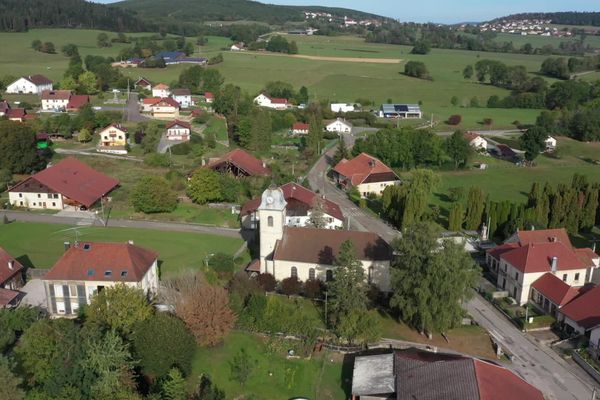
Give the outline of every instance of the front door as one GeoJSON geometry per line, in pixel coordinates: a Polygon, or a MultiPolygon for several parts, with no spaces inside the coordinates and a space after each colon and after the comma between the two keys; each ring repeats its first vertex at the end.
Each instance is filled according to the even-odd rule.
{"type": "Polygon", "coordinates": [[[506,278],[503,278],[502,285],[502,289],[505,290],[506,288],[506,278]]]}

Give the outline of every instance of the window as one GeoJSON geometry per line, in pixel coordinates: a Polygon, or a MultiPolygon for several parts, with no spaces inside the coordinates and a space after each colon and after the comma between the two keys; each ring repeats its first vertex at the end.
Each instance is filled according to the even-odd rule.
{"type": "Polygon", "coordinates": [[[77,297],[78,294],[77,287],[76,285],[69,285],[69,289],[70,297],[77,297]]]}
{"type": "Polygon", "coordinates": [[[297,278],[297,267],[293,266],[292,268],[291,266],[291,277],[293,278],[297,278]]]}
{"type": "Polygon", "coordinates": [[[273,217],[271,216],[269,216],[267,220],[268,227],[273,227],[274,222],[273,221],[273,217]]]}
{"type": "Polygon", "coordinates": [[[329,269],[327,270],[326,271],[326,281],[329,282],[333,280],[333,271],[329,269]]]}
{"type": "Polygon", "coordinates": [[[54,206],[55,208],[56,204],[55,202],[54,202],[52,202],[52,206],[54,206]]]}
{"type": "Polygon", "coordinates": [[[37,195],[38,198],[41,198],[41,194],[39,192],[37,195]]]}
{"type": "Polygon", "coordinates": [[[309,271],[309,279],[314,280],[316,277],[315,270],[314,268],[310,268],[309,271]]]}
{"type": "Polygon", "coordinates": [[[575,273],[574,281],[575,279],[575,281],[579,281],[580,275],[580,273],[575,273]]]}
{"type": "Polygon", "coordinates": [[[23,201],[20,201],[20,206],[23,206],[24,205],[23,201]]]}
{"type": "Polygon", "coordinates": [[[21,198],[23,197],[23,194],[21,193],[18,194],[20,199],[21,198]]]}
{"type": "Polygon", "coordinates": [[[87,251],[91,249],[91,245],[90,243],[86,243],[83,245],[83,249],[87,251]]]}
{"type": "Polygon", "coordinates": [[[519,272],[517,271],[515,271],[515,280],[518,280],[519,278],[519,272]]]}
{"type": "Polygon", "coordinates": [[[568,275],[569,274],[563,274],[562,280],[565,282],[567,281],[568,275]]]}
{"type": "Polygon", "coordinates": [[[373,274],[374,266],[373,268],[372,266],[368,268],[368,282],[369,284],[372,283],[373,274]]]}
{"type": "Polygon", "coordinates": [[[112,276],[112,271],[110,270],[106,270],[104,273],[104,277],[108,277],[112,276]]]}
{"type": "Polygon", "coordinates": [[[54,284],[54,288],[55,296],[56,297],[58,298],[63,297],[63,286],[58,284],[54,284]]]}
{"type": "Polygon", "coordinates": [[[124,271],[121,271],[120,275],[122,278],[126,277],[128,272],[127,270],[122,270],[124,271]]]}

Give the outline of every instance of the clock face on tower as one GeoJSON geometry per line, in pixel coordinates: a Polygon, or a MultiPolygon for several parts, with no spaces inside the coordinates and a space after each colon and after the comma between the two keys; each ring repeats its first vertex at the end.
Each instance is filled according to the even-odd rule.
{"type": "Polygon", "coordinates": [[[266,199],[267,204],[271,205],[271,203],[272,205],[274,201],[273,197],[269,196],[267,196],[266,199]]]}

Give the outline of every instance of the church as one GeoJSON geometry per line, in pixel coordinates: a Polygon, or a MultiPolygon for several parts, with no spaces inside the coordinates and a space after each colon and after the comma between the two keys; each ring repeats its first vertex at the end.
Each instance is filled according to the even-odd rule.
{"type": "Polygon", "coordinates": [[[339,254],[342,243],[349,240],[353,243],[357,257],[362,263],[366,279],[383,291],[390,291],[390,265],[393,253],[392,248],[379,235],[368,232],[350,231],[286,226],[286,202],[283,191],[279,187],[272,186],[263,192],[258,210],[259,222],[260,258],[252,262],[246,269],[250,272],[271,274],[279,281],[291,277],[297,277],[301,282],[309,279],[332,280],[335,275],[335,259],[339,254]]]}

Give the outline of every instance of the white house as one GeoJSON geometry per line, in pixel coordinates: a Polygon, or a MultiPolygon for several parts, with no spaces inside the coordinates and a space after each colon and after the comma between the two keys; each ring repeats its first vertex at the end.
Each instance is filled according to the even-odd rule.
{"type": "Polygon", "coordinates": [[[230,50],[231,51],[241,51],[245,50],[245,47],[243,42],[239,42],[231,45],[230,50]]]}
{"type": "Polygon", "coordinates": [[[548,136],[544,143],[545,143],[545,147],[546,151],[553,151],[556,149],[557,145],[557,140],[551,136],[548,136]]]}
{"type": "Polygon", "coordinates": [[[381,196],[386,187],[401,184],[400,178],[394,171],[378,159],[366,153],[362,153],[350,160],[342,159],[333,169],[333,177],[337,185],[344,188],[356,187],[362,197],[366,197],[370,195],[381,196]]]}
{"type": "Polygon", "coordinates": [[[299,122],[297,122],[292,125],[291,132],[291,134],[296,135],[304,135],[308,134],[310,129],[310,125],[305,123],[299,122]]]}
{"type": "Polygon", "coordinates": [[[53,90],[53,82],[46,77],[42,75],[37,74],[19,78],[14,82],[8,85],[6,89],[6,93],[15,94],[21,93],[28,94],[41,94],[45,90],[53,90]]]}
{"type": "Polygon", "coordinates": [[[127,243],[77,242],[70,246],[43,279],[46,295],[48,311],[54,316],[75,317],[81,307],[90,303],[94,295],[108,287],[112,287],[120,284],[139,289],[149,295],[156,295],[159,285],[157,261],[158,256],[156,252],[137,246],[131,241],[127,243]]]}
{"type": "MultiPolygon", "coordinates": [[[[284,198],[287,204],[285,225],[300,227],[310,226],[313,209],[318,205],[321,209],[325,223],[324,229],[340,229],[344,227],[344,217],[340,208],[337,204],[298,184],[291,182],[280,187],[284,195],[284,198]]],[[[242,225],[245,229],[255,229],[259,221],[258,208],[261,202],[261,197],[257,197],[245,203],[241,209],[240,214],[242,225]]]]}
{"type": "Polygon", "coordinates": [[[44,90],[41,94],[41,103],[43,111],[58,112],[62,112],[66,111],[67,106],[71,97],[72,93],[70,90],[44,90]]]}
{"type": "Polygon", "coordinates": [[[166,138],[169,140],[186,141],[190,141],[191,129],[191,125],[186,122],[178,120],[174,120],[166,126],[166,138]]]}
{"type": "Polygon", "coordinates": [[[339,103],[332,103],[330,106],[332,112],[337,113],[341,113],[354,112],[355,108],[353,104],[339,103]]]}
{"type": "Polygon", "coordinates": [[[287,99],[270,97],[261,92],[254,100],[254,103],[259,106],[273,109],[278,110],[284,110],[288,108],[289,104],[287,99]]]}
{"type": "Polygon", "coordinates": [[[337,118],[337,119],[328,123],[325,127],[326,131],[331,132],[346,133],[350,133],[352,130],[352,124],[347,121],[346,120],[341,118],[337,118]]]}
{"type": "Polygon", "coordinates": [[[204,98],[206,103],[213,103],[215,98],[213,93],[211,92],[205,92],[204,94],[204,98]]]}
{"type": "Polygon", "coordinates": [[[188,108],[196,104],[193,102],[190,90],[186,88],[178,88],[172,90],[171,97],[172,98],[179,103],[182,108],[188,108]]]}
{"type": "Polygon", "coordinates": [[[476,150],[480,150],[484,151],[487,150],[488,146],[488,142],[481,136],[475,133],[471,132],[467,132],[463,135],[468,142],[470,146],[476,150]]]}
{"type": "Polygon", "coordinates": [[[328,281],[335,277],[335,260],[343,243],[350,240],[353,244],[356,254],[364,269],[366,280],[384,291],[390,291],[390,265],[392,257],[392,249],[382,238],[375,234],[368,232],[293,227],[285,226],[287,205],[282,189],[275,187],[271,187],[263,192],[258,212],[259,216],[260,259],[250,264],[248,271],[272,274],[278,280],[295,277],[302,281],[313,279],[328,281]]]}
{"type": "Polygon", "coordinates": [[[153,97],[164,98],[168,97],[172,94],[171,93],[169,86],[165,84],[161,83],[160,83],[152,87],[152,95],[153,97]]]}

